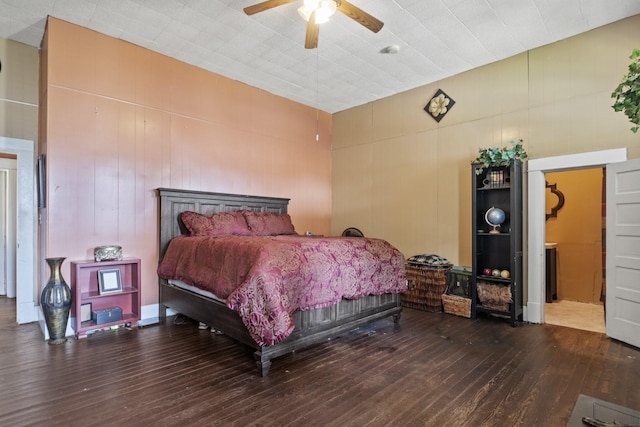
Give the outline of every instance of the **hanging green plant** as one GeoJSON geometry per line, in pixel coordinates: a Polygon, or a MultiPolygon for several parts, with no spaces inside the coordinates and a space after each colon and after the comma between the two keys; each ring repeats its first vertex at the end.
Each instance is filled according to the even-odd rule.
{"type": "Polygon", "coordinates": [[[631,127],[631,132],[636,133],[640,126],[640,49],[634,49],[630,57],[631,61],[628,68],[630,72],[623,77],[621,82],[610,96],[616,100],[612,107],[616,112],[623,112],[635,126],[631,127]]]}
{"type": "Polygon", "coordinates": [[[475,170],[477,176],[482,174],[485,168],[500,166],[510,166],[514,159],[526,159],[528,156],[523,146],[523,139],[509,142],[512,146],[500,148],[496,147],[490,148],[479,148],[479,155],[474,161],[474,163],[480,163],[483,165],[475,170]]]}

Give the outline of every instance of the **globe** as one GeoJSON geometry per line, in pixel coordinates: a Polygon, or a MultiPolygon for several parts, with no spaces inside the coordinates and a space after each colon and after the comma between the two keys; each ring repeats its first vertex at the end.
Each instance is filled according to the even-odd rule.
{"type": "Polygon", "coordinates": [[[500,232],[496,229],[505,221],[506,217],[505,213],[502,209],[491,207],[485,214],[485,220],[493,229],[489,232],[492,234],[496,234],[500,232]]]}

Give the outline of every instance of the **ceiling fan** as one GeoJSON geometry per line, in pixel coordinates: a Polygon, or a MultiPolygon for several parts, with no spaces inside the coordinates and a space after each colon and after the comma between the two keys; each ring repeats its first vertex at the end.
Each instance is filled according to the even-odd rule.
{"type": "MultiPolygon", "coordinates": [[[[305,44],[305,48],[310,49],[317,48],[318,44],[319,30],[319,24],[327,22],[329,17],[334,14],[337,10],[364,26],[376,34],[383,27],[384,23],[357,7],[345,0],[304,0],[304,5],[297,10],[307,22],[305,44]]],[[[295,0],[269,0],[247,7],[242,10],[248,15],[252,15],[275,7],[294,2],[295,0]]]]}

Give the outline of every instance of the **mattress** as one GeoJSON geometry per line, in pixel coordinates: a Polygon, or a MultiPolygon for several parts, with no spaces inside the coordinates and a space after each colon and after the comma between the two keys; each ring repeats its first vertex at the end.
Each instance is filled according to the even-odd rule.
{"type": "Polygon", "coordinates": [[[215,300],[224,304],[226,300],[218,297],[213,293],[209,291],[200,289],[194,286],[188,284],[182,281],[173,279],[168,279],[168,283],[179,288],[184,289],[196,294],[204,296],[211,299],[215,300]]]}

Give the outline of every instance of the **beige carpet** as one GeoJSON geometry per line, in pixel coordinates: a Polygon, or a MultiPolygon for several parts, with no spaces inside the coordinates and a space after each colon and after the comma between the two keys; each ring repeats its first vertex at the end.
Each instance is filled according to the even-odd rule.
{"type": "Polygon", "coordinates": [[[559,300],[552,303],[545,303],[545,323],[569,327],[576,329],[587,330],[596,332],[605,333],[604,309],[602,304],[590,304],[577,302],[566,300],[559,300]]]}

